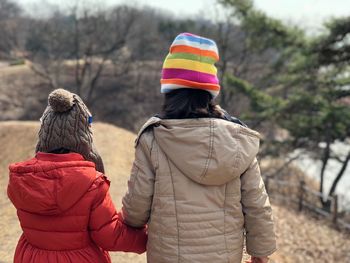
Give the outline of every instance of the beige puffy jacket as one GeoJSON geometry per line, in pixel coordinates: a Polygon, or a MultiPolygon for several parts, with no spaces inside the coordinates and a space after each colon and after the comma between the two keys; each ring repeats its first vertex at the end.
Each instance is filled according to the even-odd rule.
{"type": "Polygon", "coordinates": [[[127,193],[123,199],[123,212],[125,223],[138,228],[148,222],[149,230],[147,257],[149,263],[178,263],[182,262],[199,263],[241,263],[242,255],[244,232],[246,236],[247,253],[254,256],[268,256],[276,250],[276,243],[271,208],[261,175],[256,157],[259,147],[259,134],[253,130],[225,120],[211,118],[172,120],[162,120],[153,116],[142,128],[136,141],[136,154],[127,193]]]}

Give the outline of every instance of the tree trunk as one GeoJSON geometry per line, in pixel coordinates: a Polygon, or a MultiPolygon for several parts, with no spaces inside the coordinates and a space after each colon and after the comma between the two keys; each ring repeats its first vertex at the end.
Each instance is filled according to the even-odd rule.
{"type": "Polygon", "coordinates": [[[333,182],[333,183],[330,189],[328,196],[332,196],[334,193],[336,189],[337,185],[344,174],[344,172],[345,172],[350,159],[350,150],[347,155],[339,172],[337,176],[333,182]]]}
{"type": "Polygon", "coordinates": [[[327,140],[325,150],[324,148],[324,152],[322,160],[322,166],[320,174],[320,186],[319,191],[322,195],[321,197],[320,195],[320,200],[323,206],[325,206],[326,203],[323,198],[324,196],[323,197],[324,190],[323,192],[324,176],[325,172],[328,162],[330,155],[330,142],[331,141],[327,140]]]}

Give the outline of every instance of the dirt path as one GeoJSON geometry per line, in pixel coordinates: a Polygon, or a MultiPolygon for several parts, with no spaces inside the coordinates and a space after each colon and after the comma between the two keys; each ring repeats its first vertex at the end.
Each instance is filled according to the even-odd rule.
{"type": "Polygon", "coordinates": [[[10,65],[6,62],[0,61],[0,69],[2,69],[7,67],[10,65]]]}

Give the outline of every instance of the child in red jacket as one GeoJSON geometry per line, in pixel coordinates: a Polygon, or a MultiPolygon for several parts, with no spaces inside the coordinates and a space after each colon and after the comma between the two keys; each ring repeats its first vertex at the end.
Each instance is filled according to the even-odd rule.
{"type": "Polygon", "coordinates": [[[60,88],[49,95],[49,104],[41,119],[41,127],[35,157],[27,161],[10,165],[10,176],[8,188],[8,195],[16,208],[23,232],[16,249],[14,262],[33,262],[37,263],[46,262],[111,262],[107,250],[141,253],[145,252],[147,239],[145,229],[134,229],[125,225],[117,213],[109,194],[109,182],[103,174],[104,170],[103,163],[93,144],[91,126],[92,118],[88,109],[78,96],[60,88]]]}

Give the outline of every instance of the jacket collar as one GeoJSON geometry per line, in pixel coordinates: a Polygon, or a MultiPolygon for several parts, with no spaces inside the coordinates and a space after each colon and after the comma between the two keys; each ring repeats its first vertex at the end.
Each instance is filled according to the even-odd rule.
{"type": "Polygon", "coordinates": [[[71,152],[73,153],[61,154],[55,154],[51,153],[37,152],[36,155],[36,159],[44,161],[60,162],[71,161],[83,161],[85,160],[83,156],[77,153],[71,152]]]}

